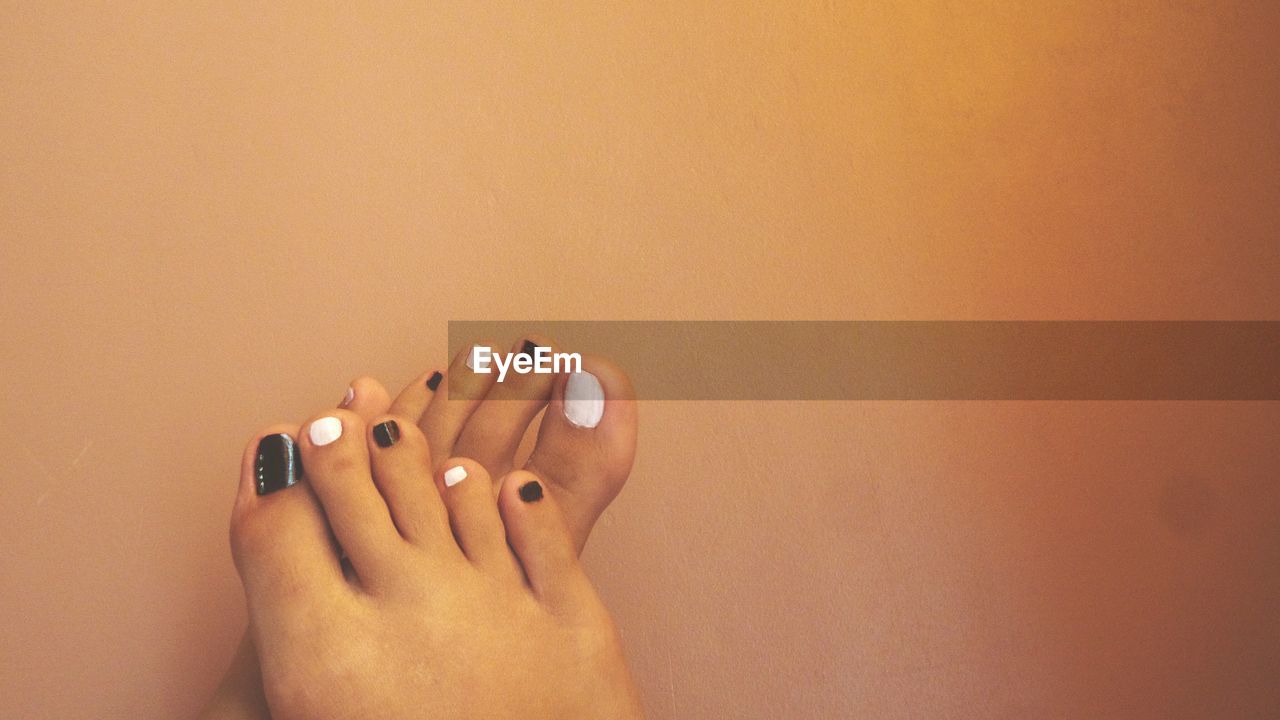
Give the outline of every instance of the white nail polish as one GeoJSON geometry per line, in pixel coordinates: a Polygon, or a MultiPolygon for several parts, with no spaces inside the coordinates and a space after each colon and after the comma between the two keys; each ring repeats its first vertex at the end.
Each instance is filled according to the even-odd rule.
{"type": "Polygon", "coordinates": [[[355,393],[354,388],[348,387],[339,406],[343,408],[348,407],[353,401],[355,397],[355,393]]]}
{"type": "Polygon", "coordinates": [[[325,446],[340,438],[343,430],[341,420],[335,417],[326,417],[314,421],[309,427],[309,438],[314,446],[325,446]]]}
{"type": "Polygon", "coordinates": [[[595,428],[603,417],[605,406],[604,392],[597,378],[589,372],[571,373],[564,389],[564,414],[571,424],[583,428],[595,428]]]}
{"type": "Polygon", "coordinates": [[[456,466],[446,471],[443,476],[446,487],[451,487],[459,483],[468,477],[466,470],[463,466],[456,466]]]}

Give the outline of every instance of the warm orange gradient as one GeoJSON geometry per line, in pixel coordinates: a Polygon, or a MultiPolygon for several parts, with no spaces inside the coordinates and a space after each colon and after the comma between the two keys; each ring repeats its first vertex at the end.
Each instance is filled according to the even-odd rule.
{"type": "MultiPolygon", "coordinates": [[[[617,9],[587,2],[418,3],[340,9],[309,3],[7,3],[0,12],[0,370],[7,409],[0,420],[0,718],[139,718],[189,715],[212,689],[245,621],[224,535],[241,443],[260,424],[304,417],[340,399],[350,376],[368,372],[396,386],[443,359],[448,319],[1280,319],[1280,4],[1253,2],[1086,2],[1070,3],[645,3],[617,9]]],[[[1275,403],[666,403],[642,407],[642,443],[633,481],[602,521],[586,554],[589,567],[616,613],[652,718],[1264,718],[1280,713],[1280,410],[1275,403]]]]}

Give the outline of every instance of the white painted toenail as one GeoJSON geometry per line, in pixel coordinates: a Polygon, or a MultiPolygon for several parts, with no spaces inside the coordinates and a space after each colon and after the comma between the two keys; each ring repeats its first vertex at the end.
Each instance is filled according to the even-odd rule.
{"type": "Polygon", "coordinates": [[[451,487],[459,483],[468,477],[466,470],[463,466],[456,466],[446,471],[443,476],[446,487],[451,487]]]}
{"type": "Polygon", "coordinates": [[[354,388],[348,387],[339,406],[343,408],[348,407],[353,401],[355,397],[355,393],[354,388]]]}
{"type": "Polygon", "coordinates": [[[343,431],[341,420],[335,417],[326,417],[314,421],[309,428],[309,437],[314,446],[323,446],[329,444],[341,437],[343,431]]]}
{"type": "Polygon", "coordinates": [[[605,402],[603,389],[596,377],[590,373],[584,371],[570,375],[564,390],[564,414],[571,424],[583,428],[595,428],[603,418],[605,402]]]}

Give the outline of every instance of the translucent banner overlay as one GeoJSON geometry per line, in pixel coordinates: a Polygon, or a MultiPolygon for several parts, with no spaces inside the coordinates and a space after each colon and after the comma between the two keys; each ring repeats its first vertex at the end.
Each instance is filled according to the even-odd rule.
{"type": "MultiPolygon", "coordinates": [[[[449,321],[449,344],[453,354],[479,342],[503,353],[517,352],[522,341],[530,337],[559,351],[607,356],[631,376],[640,400],[1280,400],[1280,321],[1253,321],[449,321]]],[[[504,382],[514,387],[523,383],[511,372],[504,382]]]]}

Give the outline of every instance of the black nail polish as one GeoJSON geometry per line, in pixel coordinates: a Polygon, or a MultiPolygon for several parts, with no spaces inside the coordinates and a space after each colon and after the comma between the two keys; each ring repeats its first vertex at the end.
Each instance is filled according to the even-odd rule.
{"type": "Polygon", "coordinates": [[[298,449],[292,438],[286,434],[274,434],[262,437],[258,445],[255,465],[256,477],[256,493],[261,496],[286,488],[298,482],[302,474],[302,466],[298,449]]]}
{"type": "Polygon", "coordinates": [[[397,422],[393,420],[389,420],[376,425],[373,429],[373,436],[378,446],[382,448],[387,448],[395,444],[400,438],[400,433],[397,422]]]}
{"type": "Polygon", "coordinates": [[[437,371],[428,378],[425,384],[428,389],[433,392],[438,388],[443,378],[443,374],[437,371]]]}
{"type": "Polygon", "coordinates": [[[543,489],[539,482],[535,481],[530,481],[520,487],[518,493],[521,500],[527,503],[537,502],[543,498],[543,489]]]}
{"type": "Polygon", "coordinates": [[[533,357],[538,346],[532,340],[525,340],[522,346],[521,352],[526,355],[533,357]]]}

